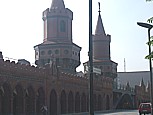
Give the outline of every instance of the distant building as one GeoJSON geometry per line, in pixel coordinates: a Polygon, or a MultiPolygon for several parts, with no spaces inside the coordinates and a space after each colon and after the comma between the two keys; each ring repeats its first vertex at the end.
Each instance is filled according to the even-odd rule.
{"type": "Polygon", "coordinates": [[[150,71],[138,71],[134,72],[118,72],[118,77],[117,77],[119,85],[118,83],[118,87],[123,86],[128,83],[130,88],[133,88],[135,91],[135,104],[137,108],[138,106],[141,102],[150,102],[150,71]]]}
{"type": "Polygon", "coordinates": [[[119,72],[117,73],[118,77],[117,77],[119,80],[121,84],[126,84],[128,81],[131,87],[135,87],[135,85],[140,85],[143,78],[144,85],[145,83],[147,85],[150,80],[150,72],[148,71],[137,71],[133,72],[119,72]]]}

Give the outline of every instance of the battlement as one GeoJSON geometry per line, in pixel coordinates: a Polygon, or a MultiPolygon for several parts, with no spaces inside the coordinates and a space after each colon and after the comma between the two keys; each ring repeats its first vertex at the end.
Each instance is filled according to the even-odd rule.
{"type": "MultiPolygon", "coordinates": [[[[60,78],[59,79],[63,81],[66,81],[73,84],[78,84],[88,86],[89,80],[89,75],[88,77],[85,73],[83,76],[81,76],[74,74],[67,73],[61,72],[60,74],[60,78]]],[[[112,84],[113,80],[111,78],[103,76],[98,77],[100,78],[96,78],[94,77],[93,81],[95,88],[101,88],[104,87],[102,88],[112,89],[112,84]]]]}
{"type": "Polygon", "coordinates": [[[47,8],[44,12],[43,10],[42,18],[43,16],[43,20],[47,20],[46,19],[51,17],[58,16],[68,17],[73,20],[73,13],[70,9],[66,8],[65,10],[59,9],[51,9],[47,8]]]}
{"type": "Polygon", "coordinates": [[[0,61],[0,74],[10,75],[19,76],[34,76],[32,77],[44,76],[45,78],[45,69],[43,68],[39,68],[32,65],[33,66],[29,65],[21,64],[17,63],[14,61],[10,62],[10,60],[5,60],[7,61],[1,60],[0,61]]]}
{"type": "Polygon", "coordinates": [[[80,76],[76,74],[67,73],[63,72],[61,72],[61,77],[64,77],[65,79],[78,80],[82,80],[80,81],[85,80],[85,81],[88,80],[88,77],[84,76],[80,76]]]}

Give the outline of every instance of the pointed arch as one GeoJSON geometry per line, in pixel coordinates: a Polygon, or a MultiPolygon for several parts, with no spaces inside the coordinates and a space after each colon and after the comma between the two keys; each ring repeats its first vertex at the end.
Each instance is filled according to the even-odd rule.
{"type": "Polygon", "coordinates": [[[81,112],[86,112],[86,96],[84,92],[81,97],[81,112]]]}
{"type": "MultiPolygon", "coordinates": [[[[116,107],[118,109],[133,109],[134,108],[133,103],[133,101],[131,95],[127,94],[122,94],[122,96],[121,96],[119,101],[116,107]]],[[[141,101],[139,102],[143,102],[145,101],[141,101]]]]}
{"type": "Polygon", "coordinates": [[[13,92],[13,114],[16,115],[23,114],[24,113],[23,108],[24,107],[23,104],[23,99],[24,95],[23,94],[23,90],[22,86],[18,84],[18,86],[17,84],[13,92]]]}
{"type": "Polygon", "coordinates": [[[80,95],[78,91],[75,96],[75,113],[79,113],[80,111],[80,95]]]}
{"type": "Polygon", "coordinates": [[[61,101],[60,99],[61,105],[61,114],[65,114],[67,111],[67,105],[66,94],[64,90],[61,92],[61,99],[60,97],[61,101]]]}
{"type": "Polygon", "coordinates": [[[102,100],[101,95],[98,95],[98,111],[102,110],[102,100]]]}
{"type": "Polygon", "coordinates": [[[87,111],[89,111],[89,94],[87,97],[87,111]]]}
{"type": "Polygon", "coordinates": [[[106,98],[106,110],[109,110],[110,108],[110,102],[109,95],[107,95],[106,98]]]}
{"type": "Polygon", "coordinates": [[[2,94],[3,96],[2,86],[0,86],[1,87],[0,90],[0,115],[3,113],[1,113],[2,111],[2,94]]]}
{"type": "Polygon", "coordinates": [[[25,107],[26,115],[33,115],[35,112],[35,94],[32,86],[30,86],[26,89],[25,102],[25,107]]]}
{"type": "Polygon", "coordinates": [[[74,99],[72,91],[70,91],[68,95],[68,113],[73,113],[74,111],[74,99]]]}
{"type": "Polygon", "coordinates": [[[42,112],[42,107],[45,106],[45,93],[43,87],[40,87],[37,92],[36,105],[36,111],[37,115],[40,115],[42,112]]]}
{"type": "Polygon", "coordinates": [[[96,94],[93,95],[94,99],[93,97],[94,105],[94,111],[98,110],[97,109],[97,98],[96,94]]]}
{"type": "Polygon", "coordinates": [[[57,115],[57,94],[55,90],[53,89],[50,94],[50,115],[57,115]]]}
{"type": "Polygon", "coordinates": [[[9,84],[5,83],[4,83],[2,87],[2,88],[4,92],[2,96],[2,113],[5,114],[10,114],[11,112],[11,89],[9,84]]]}

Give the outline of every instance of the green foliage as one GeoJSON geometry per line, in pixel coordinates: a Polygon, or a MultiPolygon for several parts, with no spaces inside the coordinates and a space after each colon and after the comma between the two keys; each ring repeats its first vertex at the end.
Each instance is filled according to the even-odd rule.
{"type": "MultiPolygon", "coordinates": [[[[153,23],[153,17],[152,17],[148,19],[147,22],[149,23],[153,23]]],[[[146,0],[146,2],[150,2],[153,1],[153,0],[146,0]]]]}
{"type": "MultiPolygon", "coordinates": [[[[144,58],[147,59],[153,59],[153,52],[152,50],[151,54],[148,55],[144,58]]],[[[150,42],[147,42],[148,45],[153,45],[153,36],[150,37],[150,42]]],[[[152,17],[148,19],[147,22],[149,23],[153,23],[153,17],[152,17]]],[[[146,0],[146,2],[150,2],[153,1],[153,0],[146,0]]]]}
{"type": "Polygon", "coordinates": [[[153,36],[150,37],[150,42],[147,42],[147,45],[153,45],[153,36]]]}
{"type": "Polygon", "coordinates": [[[148,19],[147,22],[149,23],[153,23],[153,17],[152,17],[148,19]]]}
{"type": "Polygon", "coordinates": [[[153,57],[153,52],[151,52],[151,54],[146,56],[145,59],[152,59],[153,57]]]}
{"type": "MultiPolygon", "coordinates": [[[[147,59],[153,59],[153,52],[152,50],[151,54],[148,55],[144,58],[147,59]]],[[[147,45],[153,45],[153,36],[150,37],[150,42],[147,42],[147,45]]]]}

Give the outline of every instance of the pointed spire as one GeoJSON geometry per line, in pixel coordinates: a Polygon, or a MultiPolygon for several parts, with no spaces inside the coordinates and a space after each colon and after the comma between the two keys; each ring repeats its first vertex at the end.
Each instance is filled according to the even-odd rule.
{"type": "Polygon", "coordinates": [[[101,35],[106,35],[105,32],[103,25],[101,16],[100,11],[101,13],[100,8],[100,2],[98,2],[99,6],[99,12],[98,10],[99,14],[97,24],[95,32],[95,36],[96,34],[101,35]]]}
{"type": "Polygon", "coordinates": [[[148,80],[146,88],[148,92],[149,90],[150,92],[150,82],[148,80]]]}
{"type": "Polygon", "coordinates": [[[144,86],[144,82],[142,77],[141,84],[141,86],[144,86]]]}
{"type": "Polygon", "coordinates": [[[52,4],[50,9],[64,9],[65,7],[64,1],[62,0],[52,0],[52,4]]]}
{"type": "Polygon", "coordinates": [[[101,11],[100,8],[100,2],[98,2],[99,8],[99,12],[98,10],[99,14],[99,16],[101,11]]]}

